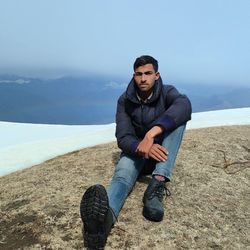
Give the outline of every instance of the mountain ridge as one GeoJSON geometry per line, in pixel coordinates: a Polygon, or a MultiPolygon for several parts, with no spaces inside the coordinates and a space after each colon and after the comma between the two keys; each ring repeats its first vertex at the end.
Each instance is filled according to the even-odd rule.
{"type": "MultiPolygon", "coordinates": [[[[87,76],[65,76],[60,78],[50,79],[45,79],[30,77],[24,77],[16,75],[0,75],[0,120],[4,121],[32,123],[53,124],[101,124],[114,122],[117,99],[126,88],[126,79],[108,76],[93,75],[87,76]]],[[[190,98],[193,108],[193,112],[198,112],[221,109],[225,109],[246,107],[250,107],[250,87],[237,87],[220,85],[216,86],[188,84],[177,84],[175,85],[180,92],[185,94],[190,98]]]]}

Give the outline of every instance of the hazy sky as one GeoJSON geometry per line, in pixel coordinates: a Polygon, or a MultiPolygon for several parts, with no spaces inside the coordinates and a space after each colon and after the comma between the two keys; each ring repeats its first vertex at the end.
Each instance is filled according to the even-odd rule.
{"type": "Polygon", "coordinates": [[[25,75],[50,76],[86,73],[106,73],[112,75],[123,76],[132,75],[132,65],[136,57],[147,53],[158,59],[162,76],[169,82],[205,83],[217,84],[221,83],[245,85],[250,85],[250,0],[163,0],[159,1],[137,0],[126,0],[122,1],[114,0],[87,0],[0,0],[0,73],[13,73],[25,75]]]}

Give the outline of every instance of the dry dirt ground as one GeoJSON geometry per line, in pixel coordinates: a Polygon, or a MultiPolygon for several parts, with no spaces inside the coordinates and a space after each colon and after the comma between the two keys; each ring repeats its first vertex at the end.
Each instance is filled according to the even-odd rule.
{"type": "MultiPolygon", "coordinates": [[[[145,177],[138,182],[126,202],[120,214],[118,222],[113,229],[108,239],[106,249],[227,249],[250,249],[250,126],[231,126],[191,130],[187,131],[176,163],[172,183],[167,185],[173,195],[164,200],[165,216],[163,221],[158,223],[147,221],[142,215],[142,197],[150,177],[145,177]]],[[[81,222],[79,214],[79,203],[83,193],[90,185],[97,183],[107,186],[111,177],[120,152],[115,143],[111,143],[84,149],[55,158],[44,163],[0,178],[0,249],[83,249],[83,245],[81,233],[81,222]]]]}

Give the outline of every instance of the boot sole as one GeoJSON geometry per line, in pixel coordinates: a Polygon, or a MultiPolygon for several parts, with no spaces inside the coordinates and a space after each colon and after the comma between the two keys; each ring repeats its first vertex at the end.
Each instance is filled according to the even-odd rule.
{"type": "Polygon", "coordinates": [[[107,236],[105,232],[105,219],[107,216],[109,206],[107,193],[105,189],[102,185],[94,185],[87,189],[82,198],[80,205],[80,210],[81,218],[84,224],[83,233],[84,242],[84,246],[90,249],[104,249],[105,243],[106,245],[107,236]]]}

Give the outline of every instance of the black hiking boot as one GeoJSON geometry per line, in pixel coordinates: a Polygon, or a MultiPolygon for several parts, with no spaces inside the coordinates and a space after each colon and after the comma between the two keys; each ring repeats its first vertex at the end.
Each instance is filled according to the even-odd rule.
{"type": "Polygon", "coordinates": [[[158,222],[162,220],[164,215],[164,209],[162,201],[165,194],[170,195],[170,193],[165,186],[165,182],[163,181],[159,181],[154,178],[152,178],[144,194],[143,201],[144,205],[143,210],[143,216],[149,220],[158,222]]]}
{"type": "Polygon", "coordinates": [[[84,224],[82,231],[84,240],[84,246],[88,249],[104,249],[108,236],[114,223],[112,213],[109,207],[108,197],[105,188],[101,185],[95,185],[88,188],[84,194],[81,201],[80,208],[80,212],[82,220],[84,224]]]}

